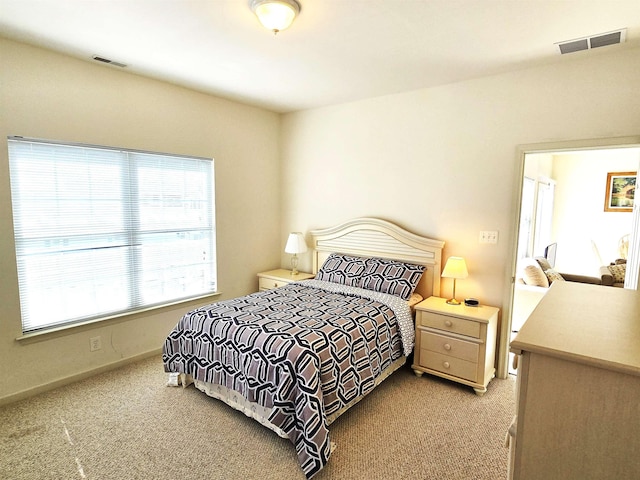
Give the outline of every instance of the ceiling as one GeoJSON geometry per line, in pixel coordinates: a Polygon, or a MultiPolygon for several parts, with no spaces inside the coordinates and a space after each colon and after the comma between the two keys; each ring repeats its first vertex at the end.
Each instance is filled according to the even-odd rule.
{"type": "Polygon", "coordinates": [[[90,61],[95,54],[126,65],[122,70],[155,78],[278,112],[288,112],[451,83],[531,67],[640,46],[640,0],[299,0],[302,12],[289,29],[275,35],[262,27],[248,6],[249,0],[0,0],[0,35],[90,61]],[[561,56],[556,43],[606,32],[627,27],[626,43],[561,56]]]}

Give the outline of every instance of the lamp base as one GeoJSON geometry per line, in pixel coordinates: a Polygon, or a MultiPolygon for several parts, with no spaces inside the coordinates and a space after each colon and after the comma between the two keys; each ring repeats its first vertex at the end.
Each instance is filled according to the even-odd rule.
{"type": "Polygon", "coordinates": [[[447,304],[452,305],[459,305],[462,303],[458,301],[454,298],[451,298],[446,301],[447,304]]]}

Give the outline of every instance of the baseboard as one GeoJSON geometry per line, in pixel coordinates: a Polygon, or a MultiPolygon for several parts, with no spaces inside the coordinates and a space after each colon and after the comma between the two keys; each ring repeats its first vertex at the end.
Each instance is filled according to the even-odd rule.
{"type": "Polygon", "coordinates": [[[161,355],[162,349],[159,348],[114,362],[103,366],[66,377],[41,385],[18,392],[4,397],[0,397],[0,406],[6,405],[18,401],[73,383],[108,371],[113,370],[138,361],[157,355],[161,355]]]}

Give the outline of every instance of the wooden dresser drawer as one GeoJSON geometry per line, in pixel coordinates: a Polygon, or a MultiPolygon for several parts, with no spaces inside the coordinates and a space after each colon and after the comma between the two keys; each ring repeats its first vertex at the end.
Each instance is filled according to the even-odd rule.
{"type": "Polygon", "coordinates": [[[477,373],[477,363],[464,360],[447,355],[444,355],[421,348],[420,355],[420,365],[426,368],[458,377],[474,382],[476,381],[477,373]]]}
{"type": "Polygon", "coordinates": [[[267,290],[277,288],[287,284],[290,283],[285,281],[272,279],[268,278],[259,278],[259,289],[262,290],[267,290]]]}
{"type": "Polygon", "coordinates": [[[474,321],[425,311],[420,311],[419,320],[420,325],[468,336],[480,338],[480,324],[474,321]]]}
{"type": "Polygon", "coordinates": [[[420,342],[421,348],[445,355],[472,362],[477,362],[479,354],[480,348],[479,344],[450,337],[439,335],[431,332],[421,331],[421,335],[420,342]]]}

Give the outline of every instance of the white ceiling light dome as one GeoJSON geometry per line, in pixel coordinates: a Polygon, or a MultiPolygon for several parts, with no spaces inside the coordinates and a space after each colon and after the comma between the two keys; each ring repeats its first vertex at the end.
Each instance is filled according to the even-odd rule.
{"type": "Polygon", "coordinates": [[[256,15],[264,27],[276,33],[289,27],[295,18],[300,12],[300,4],[295,0],[250,0],[249,4],[251,9],[256,15]]]}

